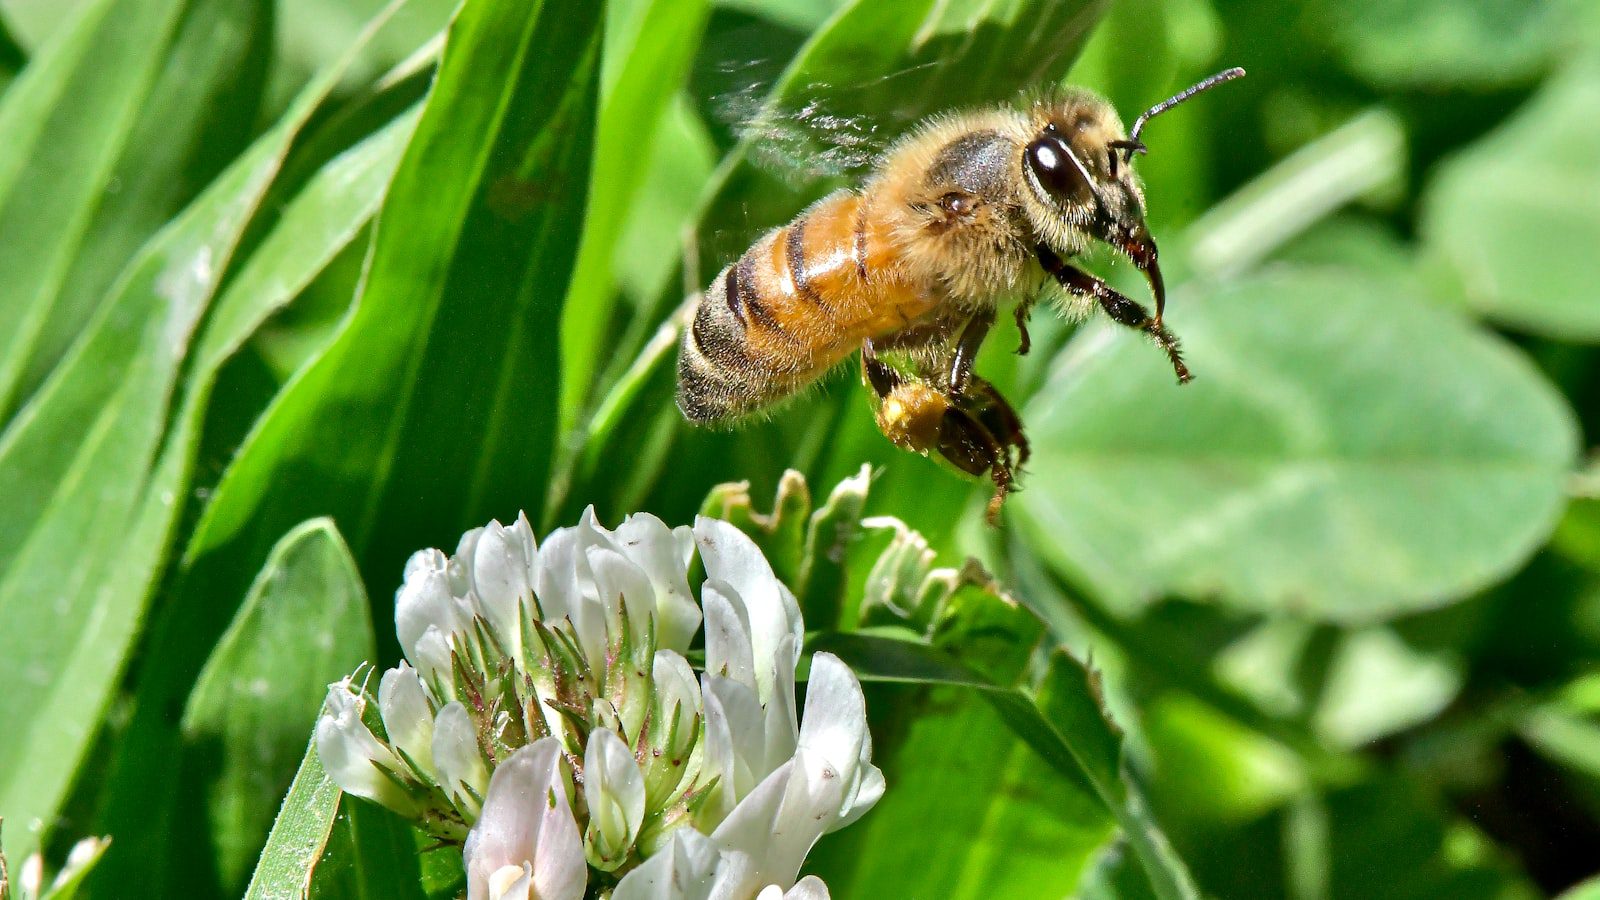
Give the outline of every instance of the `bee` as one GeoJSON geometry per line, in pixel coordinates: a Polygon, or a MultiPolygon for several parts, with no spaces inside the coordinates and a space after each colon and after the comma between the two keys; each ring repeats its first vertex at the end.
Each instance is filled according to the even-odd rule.
{"type": "Polygon", "coordinates": [[[875,396],[877,425],[891,442],[914,453],[936,453],[959,470],[994,482],[987,518],[994,524],[1029,450],[1021,419],[1006,398],[973,371],[973,363],[1005,300],[1014,299],[1022,353],[1028,352],[1027,322],[1034,302],[1045,295],[1068,317],[1080,318],[1100,307],[1116,322],[1144,333],[1167,355],[1180,385],[1192,379],[1175,338],[1163,324],[1165,293],[1155,242],[1147,228],[1144,192],[1131,162],[1147,149],[1139,137],[1148,120],[1202,91],[1245,74],[1235,67],[1204,80],[1142,113],[1128,133],[1109,102],[1083,89],[1065,88],[1020,105],[934,118],[891,147],[862,187],[828,194],[784,226],[771,230],[717,276],[700,296],[679,347],[677,405],[690,422],[710,424],[732,421],[787,399],[859,351],[863,381],[875,396]],[[1097,241],[1126,256],[1150,283],[1155,313],[1071,262],[1097,241]],[[909,374],[886,361],[885,353],[907,358],[909,374]]]}

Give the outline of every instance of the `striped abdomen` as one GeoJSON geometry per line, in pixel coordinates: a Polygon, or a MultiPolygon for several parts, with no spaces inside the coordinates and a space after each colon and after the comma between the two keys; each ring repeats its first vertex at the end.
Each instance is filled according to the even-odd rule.
{"type": "Polygon", "coordinates": [[[932,293],[897,277],[896,250],[883,216],[872,216],[871,198],[843,190],[821,200],[790,224],[768,233],[715,278],[702,297],[680,345],[677,403],[691,421],[712,421],[740,416],[784,397],[809,384],[857,349],[863,340],[904,328],[930,311],[937,303],[932,293]]]}

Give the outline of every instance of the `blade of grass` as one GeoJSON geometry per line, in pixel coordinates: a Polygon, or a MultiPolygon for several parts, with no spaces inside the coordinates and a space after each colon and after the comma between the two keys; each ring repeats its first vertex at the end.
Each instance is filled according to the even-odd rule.
{"type": "MultiPolygon", "coordinates": [[[[98,726],[142,620],[186,487],[171,467],[187,466],[187,454],[171,454],[153,471],[192,334],[209,306],[242,232],[258,208],[296,135],[334,82],[333,71],[304,91],[286,118],[264,135],[198,201],[141,252],[96,320],[41,391],[0,439],[0,482],[36,492],[31,502],[7,505],[0,527],[0,681],[14,687],[0,694],[0,716],[9,726],[0,740],[0,808],[26,821],[49,823],[98,726]]],[[[41,833],[18,831],[7,834],[7,852],[14,856],[37,845],[41,833]]]]}

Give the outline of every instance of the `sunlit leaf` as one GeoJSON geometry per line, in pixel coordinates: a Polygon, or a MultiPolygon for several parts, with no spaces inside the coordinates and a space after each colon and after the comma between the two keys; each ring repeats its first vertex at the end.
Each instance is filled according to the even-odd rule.
{"type": "Polygon", "coordinates": [[[264,415],[222,479],[187,551],[192,568],[179,591],[178,604],[204,606],[235,589],[239,570],[264,553],[273,533],[309,515],[335,517],[372,585],[397,583],[405,557],[419,547],[452,542],[470,526],[540,506],[553,447],[559,378],[557,324],[582,220],[599,59],[599,11],[585,4],[580,15],[556,4],[511,4],[477,0],[466,5],[452,26],[437,80],[383,205],[357,309],[328,349],[295,378],[264,415]]]}
{"type": "MultiPolygon", "coordinates": [[[[184,494],[197,412],[192,405],[181,418],[190,432],[167,446],[180,449],[160,456],[168,418],[177,408],[177,392],[193,333],[212,302],[227,264],[298,132],[334,83],[336,69],[306,88],[286,117],[259,139],[189,209],[142,250],[99,315],[44,387],[0,437],[0,481],[16,487],[0,521],[0,679],[28,689],[0,692],[0,714],[13,725],[0,745],[0,805],[13,815],[49,819],[94,732],[138,629],[184,494]]],[[[255,293],[239,298],[242,322],[257,322],[292,296],[292,290],[255,293]]],[[[215,366],[245,335],[208,331],[208,365],[215,366]]],[[[212,371],[202,369],[189,401],[202,405],[212,371]]]]}
{"type": "Polygon", "coordinates": [[[1170,328],[1183,337],[1197,382],[1179,389],[1159,353],[1133,335],[1099,328],[1083,335],[1057,365],[1052,379],[1026,413],[1035,446],[1027,490],[1014,503],[1032,547],[1061,571],[1126,609],[1163,592],[1331,619],[1357,620],[1439,605],[1508,573],[1546,538],[1560,513],[1575,452],[1575,424],[1563,401],[1514,349],[1453,316],[1396,293],[1390,284],[1349,274],[1285,274],[1225,288],[1179,293],[1168,306],[1170,328]]]}
{"type": "Polygon", "coordinates": [[[614,262],[626,268],[631,248],[620,243],[630,208],[645,183],[656,130],[673,95],[659,87],[682,82],[698,44],[710,3],[706,0],[632,0],[608,3],[600,104],[587,209],[570,293],[562,317],[563,393],[563,427],[569,427],[613,336],[607,334],[615,293],[614,262]]]}

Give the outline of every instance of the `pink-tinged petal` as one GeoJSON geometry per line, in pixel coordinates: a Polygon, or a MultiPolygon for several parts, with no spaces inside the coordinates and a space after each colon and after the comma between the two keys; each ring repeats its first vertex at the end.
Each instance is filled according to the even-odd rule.
{"type": "Polygon", "coordinates": [[[566,778],[561,769],[561,751],[558,739],[547,737],[513,753],[496,768],[486,793],[483,811],[465,844],[469,900],[490,900],[490,877],[509,866],[530,866],[533,900],[582,900],[588,875],[581,839],[569,802],[566,778]]]}

